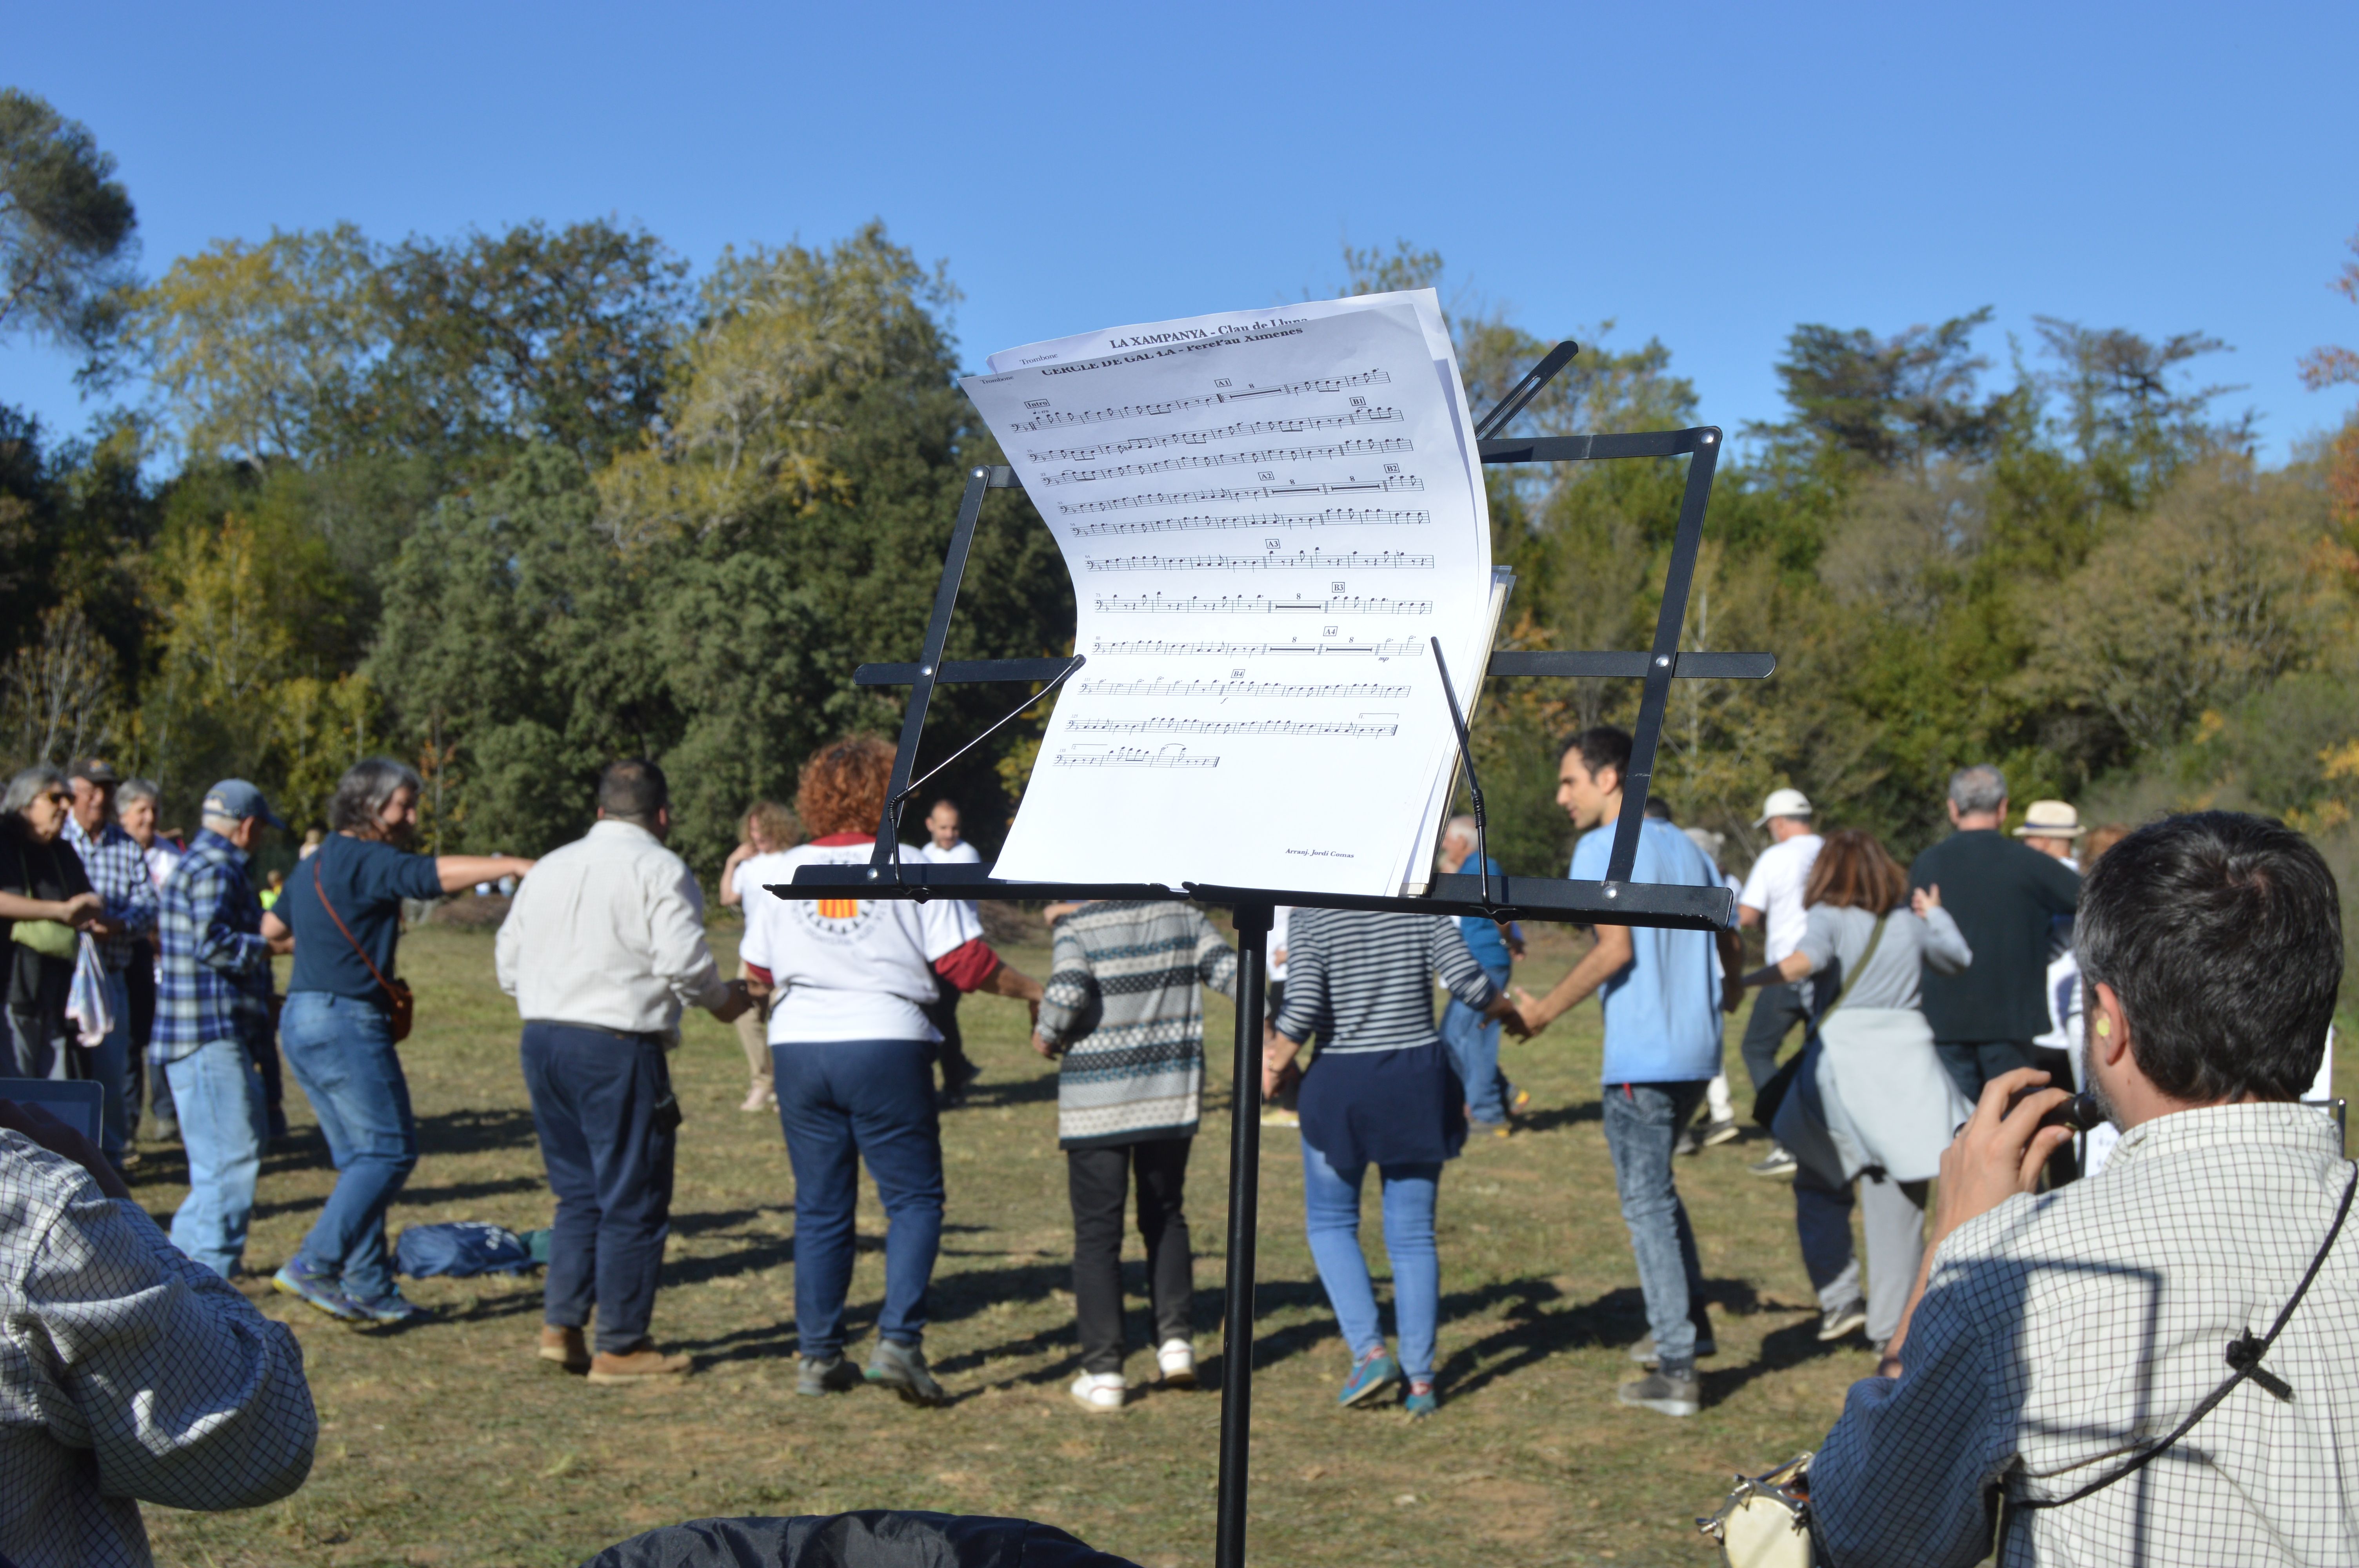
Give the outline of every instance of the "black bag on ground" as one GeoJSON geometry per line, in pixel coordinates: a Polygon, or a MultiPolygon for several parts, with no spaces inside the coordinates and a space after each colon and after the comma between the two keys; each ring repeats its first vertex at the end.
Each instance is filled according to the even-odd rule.
{"type": "Polygon", "coordinates": [[[1016,1519],[916,1511],[864,1510],[824,1516],[712,1518],[658,1529],[610,1546],[585,1562],[582,1568],[1136,1568],[1126,1560],[1096,1551],[1053,1526],[1016,1519]]]}

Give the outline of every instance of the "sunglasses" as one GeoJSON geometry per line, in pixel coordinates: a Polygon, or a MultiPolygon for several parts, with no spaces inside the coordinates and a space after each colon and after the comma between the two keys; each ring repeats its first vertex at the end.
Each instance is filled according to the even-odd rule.
{"type": "Polygon", "coordinates": [[[50,803],[69,806],[72,804],[73,797],[70,791],[51,791],[47,797],[50,803]]]}

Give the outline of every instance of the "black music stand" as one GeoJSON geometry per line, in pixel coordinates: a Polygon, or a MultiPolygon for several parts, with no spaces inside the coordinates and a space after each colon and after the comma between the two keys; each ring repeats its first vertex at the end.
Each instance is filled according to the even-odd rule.
{"type": "Polygon", "coordinates": [[[779,898],[970,899],[1191,901],[1232,909],[1238,947],[1215,1568],[1243,1568],[1250,1418],[1251,1357],[1258,1188],[1258,1097],[1267,938],[1278,905],[1714,930],[1734,926],[1734,895],[1725,889],[1629,882],[1671,683],[1676,677],[1767,679],[1777,663],[1772,654],[1680,652],[1678,647],[1723,433],[1717,427],[1644,433],[1506,439],[1495,437],[1579,351],[1569,341],[1559,344],[1476,427],[1480,458],[1485,465],[1689,456],[1690,460],[1652,646],[1647,653],[1493,653],[1486,672],[1492,677],[1625,677],[1645,682],[1606,878],[1599,882],[1486,874],[1481,799],[1461,706],[1439,656],[1478,823],[1477,873],[1436,874],[1423,897],[1355,896],[1208,885],[1002,881],[983,865],[903,864],[897,847],[901,810],[913,792],[1082,668],[1083,657],[945,661],[950,623],[986,492],[1019,486],[1012,468],[979,466],[970,471],[919,663],[861,665],[857,685],[911,687],[875,853],[867,865],[802,866],[792,883],[765,885],[779,898]],[[919,744],[934,687],[951,682],[1010,682],[1044,687],[913,784],[919,744]]]}

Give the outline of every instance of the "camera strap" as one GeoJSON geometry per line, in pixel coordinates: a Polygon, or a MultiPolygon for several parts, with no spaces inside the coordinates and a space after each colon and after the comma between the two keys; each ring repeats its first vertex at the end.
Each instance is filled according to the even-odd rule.
{"type": "Polygon", "coordinates": [[[2080,1501],[2136,1474],[2181,1439],[2243,1382],[2249,1379],[2280,1400],[2290,1402],[2296,1398],[2292,1388],[2262,1366],[2262,1360],[2277,1339],[2318,1275],[2343,1227],[2359,1188],[2359,1166],[2354,1166],[2327,1236],[2302,1278],[2265,1337],[2256,1339],[2248,1329],[2227,1344],[2223,1357],[2234,1374],[2205,1398],[2175,1430],[2114,1472],[2063,1497],[2048,1499],[2006,1499],[1995,1561],[2003,1565],[2009,1527],[2017,1511],[2057,1508],[2080,1501]]]}

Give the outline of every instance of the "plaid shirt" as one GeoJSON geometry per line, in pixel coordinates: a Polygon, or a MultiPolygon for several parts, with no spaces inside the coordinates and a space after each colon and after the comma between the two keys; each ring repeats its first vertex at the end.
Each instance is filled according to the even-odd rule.
{"type": "Polygon", "coordinates": [[[311,1466],[318,1425],[297,1339],[286,1325],[267,1320],[231,1284],[176,1249],[133,1201],[106,1199],[83,1170],[12,1130],[0,1130],[0,1553],[21,1568],[126,1568],[152,1563],[138,1500],[185,1509],[251,1509],[290,1494],[311,1466]]]}
{"type": "Polygon", "coordinates": [[[219,834],[201,829],[161,893],[158,924],[162,951],[157,1012],[149,1050],[149,1059],[161,1064],[182,1059],[212,1041],[254,1042],[266,1036],[271,972],[268,947],[260,932],[262,911],[246,871],[248,857],[219,834]]]}
{"type": "Polygon", "coordinates": [[[125,970],[144,953],[147,935],[156,927],[158,909],[158,892],[148,873],[144,850],[120,826],[104,823],[94,841],[76,820],[69,816],[63,836],[79,855],[93,891],[101,895],[106,918],[127,927],[125,934],[104,939],[98,945],[106,967],[113,971],[125,970]]]}
{"type": "MultiPolygon", "coordinates": [[[[1810,1494],[1824,1561],[1847,1568],[1889,1563],[1971,1565],[1992,1545],[1984,1488],[2002,1485],[2011,1498],[2060,1498],[2111,1473],[2168,1433],[2231,1373],[2224,1347],[2245,1331],[2266,1335],[2324,1240],[2351,1173],[2332,1119],[2314,1107],[2249,1103],[2177,1111],[2125,1132],[2100,1175],[2038,1196],[2017,1196],[1961,1227],[1941,1245],[1903,1350],[1905,1377],[1860,1381],[1810,1470],[1810,1494]]],[[[2003,1568],[2041,1564],[2359,1564],[2359,1228],[2348,1227],[2262,1365],[2293,1389],[2288,1402],[2250,1379],[2144,1470],[2077,1503],[2018,1514],[2003,1568]]]]}

